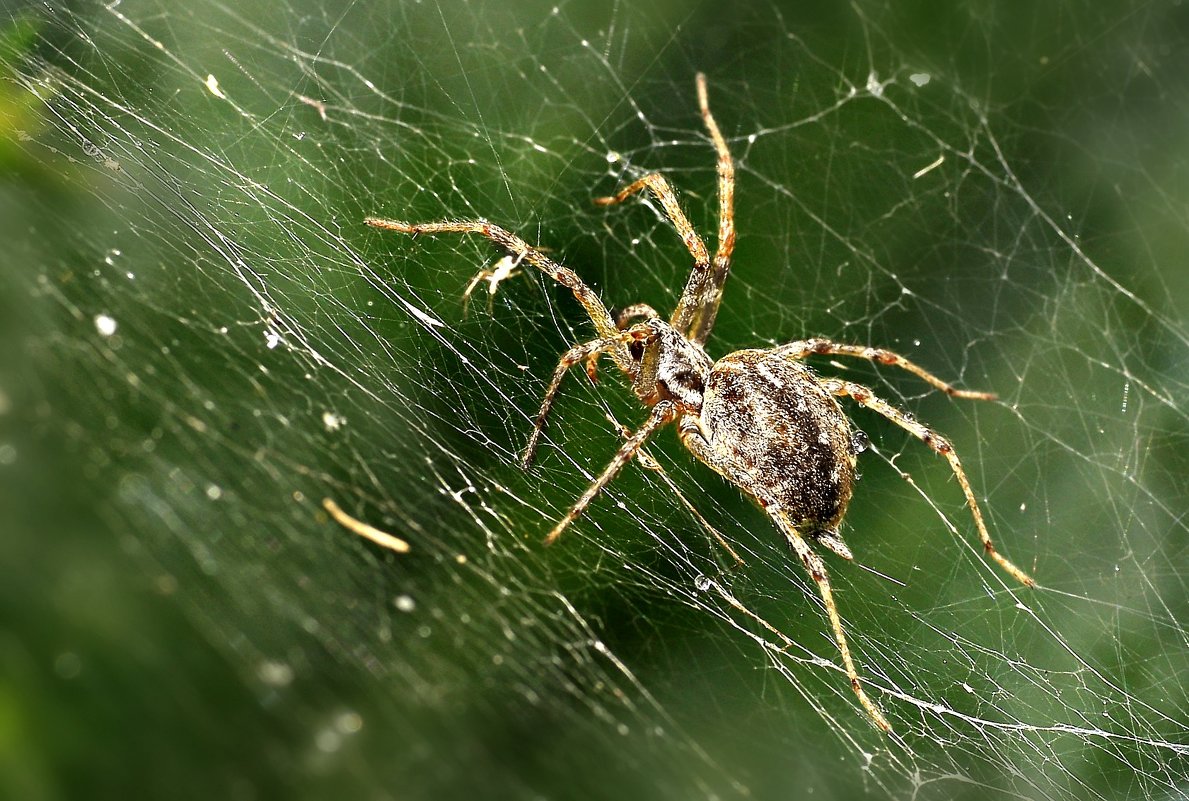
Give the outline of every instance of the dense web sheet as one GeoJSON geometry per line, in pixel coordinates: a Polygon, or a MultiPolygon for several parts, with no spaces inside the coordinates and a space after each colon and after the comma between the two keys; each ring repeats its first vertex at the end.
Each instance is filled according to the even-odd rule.
{"type": "MultiPolygon", "coordinates": [[[[3,598],[13,616],[23,587],[55,598],[40,625],[61,626],[61,636],[35,637],[18,625],[9,651],[96,693],[126,692],[126,710],[165,704],[164,747],[181,755],[163,786],[317,794],[333,786],[384,797],[437,797],[478,785],[527,796],[775,797],[801,793],[929,798],[1176,798],[1186,793],[1186,349],[1187,155],[1181,133],[1186,101],[1183,10],[1065,5],[1016,29],[975,16],[914,22],[877,3],[792,17],[773,3],[731,18],[574,3],[537,7],[440,3],[254,5],[128,1],[30,15],[4,33],[3,67],[7,335],[0,394],[0,460],[10,474],[19,530],[7,563],[33,565],[3,598]],[[364,228],[363,217],[492,219],[574,268],[613,309],[643,301],[669,312],[689,271],[689,256],[653,202],[598,209],[590,201],[653,169],[665,172],[708,241],[715,231],[714,156],[697,113],[693,77],[701,69],[738,166],[738,248],[710,355],[819,335],[895,349],[960,387],[998,392],[995,403],[948,399],[909,375],[854,360],[814,359],[816,370],[865,383],[955,442],[998,545],[1042,585],[1026,590],[983,559],[969,512],[945,462],[888,421],[848,405],[870,442],[845,532],[857,561],[827,560],[860,672],[896,733],[877,733],[851,695],[814,586],[767,519],[663,432],[553,548],[540,541],[646,414],[608,364],[597,385],[570,375],[532,471],[515,466],[556,358],[592,331],[570,294],[526,267],[462,300],[469,280],[503,256],[479,237],[406,238],[364,228]],[[321,504],[328,496],[350,514],[411,543],[398,557],[334,525],[321,504]],[[149,611],[108,610],[88,571],[93,559],[113,565],[108,580],[149,611]],[[139,677],[151,677],[155,701],[136,700],[139,677]],[[710,533],[720,533],[743,558],[738,566],[710,533]]],[[[45,764],[72,767],[45,784],[97,781],[44,729],[45,764]]],[[[104,715],[85,703],[67,725],[97,732],[104,715]]],[[[142,730],[116,755],[153,753],[142,730]]]]}

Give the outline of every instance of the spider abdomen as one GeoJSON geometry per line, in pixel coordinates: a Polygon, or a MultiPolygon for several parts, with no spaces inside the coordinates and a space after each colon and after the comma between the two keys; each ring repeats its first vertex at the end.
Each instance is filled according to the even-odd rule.
{"type": "Polygon", "coordinates": [[[712,449],[733,466],[730,478],[765,507],[782,509],[794,522],[822,531],[835,529],[842,518],[853,491],[856,464],[850,422],[833,396],[826,391],[807,365],[775,355],[771,350],[745,350],[726,355],[712,366],[700,415],[712,449]]]}

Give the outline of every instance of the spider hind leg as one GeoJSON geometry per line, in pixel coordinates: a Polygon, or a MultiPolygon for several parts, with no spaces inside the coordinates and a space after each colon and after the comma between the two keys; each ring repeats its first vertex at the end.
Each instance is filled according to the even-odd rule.
{"type": "MultiPolygon", "coordinates": [[[[819,555],[814,552],[806,538],[785,512],[774,503],[766,504],[761,500],[769,516],[784,535],[816,584],[824,603],[835,641],[839,649],[850,685],[867,714],[882,731],[891,732],[891,726],[876,705],[865,693],[853,661],[833,596],[824,563],[819,555]]],[[[701,421],[696,415],[689,414],[682,417],[679,423],[679,435],[683,444],[698,459],[759,500],[746,474],[740,471],[730,458],[713,447],[703,434],[701,421]]],[[[844,558],[852,558],[851,552],[834,529],[822,529],[814,536],[826,547],[844,558]]]]}
{"type": "Polygon", "coordinates": [[[824,604],[835,641],[840,652],[850,685],[861,705],[876,725],[885,732],[891,732],[892,728],[878,707],[865,693],[849,649],[841,619],[836,606],[824,563],[812,549],[810,544],[786,514],[776,509],[769,509],[769,515],[786,538],[816,584],[824,604]]]}
{"type": "Polygon", "coordinates": [[[947,460],[963,492],[975,523],[985,553],[1006,572],[1022,584],[1031,587],[1036,585],[1034,579],[997,551],[989,534],[980,508],[965,472],[952,445],[949,441],[873,394],[869,389],[857,383],[828,379],[821,384],[835,395],[848,396],[860,404],[875,411],[915,436],[925,444],[947,460]]]}

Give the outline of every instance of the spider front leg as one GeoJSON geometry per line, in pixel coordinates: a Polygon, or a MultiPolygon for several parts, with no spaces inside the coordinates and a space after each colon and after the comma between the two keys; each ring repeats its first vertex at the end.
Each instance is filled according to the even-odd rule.
{"type": "Polygon", "coordinates": [[[975,522],[985,553],[1002,567],[1007,573],[1026,586],[1034,586],[1035,582],[1030,576],[997,551],[987,529],[980,509],[966,474],[951,443],[927,427],[915,421],[885,401],[875,396],[868,388],[856,383],[829,379],[821,382],[832,394],[850,397],[858,403],[879,413],[915,436],[939,454],[946,458],[961,487],[975,522]]]}
{"type": "Polygon", "coordinates": [[[670,401],[661,401],[655,405],[649,418],[636,433],[625,441],[599,478],[591,484],[568,513],[545,538],[544,543],[548,545],[555,541],[575,519],[579,517],[603,488],[611,481],[659,427],[675,419],[678,413],[676,404],[670,401]]]}
{"type": "Polygon", "coordinates": [[[815,338],[807,340],[790,343],[776,349],[776,353],[783,358],[799,360],[809,355],[842,355],[865,359],[884,365],[896,366],[917,376],[932,386],[955,398],[982,400],[994,400],[998,397],[992,393],[958,389],[906,358],[888,350],[866,346],[840,343],[822,338],[815,338]]]}
{"type": "MultiPolygon", "coordinates": [[[[480,234],[502,248],[518,260],[527,262],[571,291],[587,312],[601,337],[610,338],[617,335],[618,330],[608,311],[591,288],[586,285],[576,273],[549,258],[514,234],[485,220],[447,221],[424,223],[414,223],[374,217],[364,219],[365,224],[378,229],[416,236],[422,234],[433,235],[445,233],[480,234]]],[[[613,352],[617,363],[626,371],[632,362],[625,350],[613,352]]]]}
{"type": "Polygon", "coordinates": [[[714,324],[735,243],[734,214],[734,166],[727,144],[710,110],[705,76],[699,73],[695,79],[700,112],[717,154],[719,215],[718,248],[712,261],[706,246],[680,207],[675,193],[665,178],[659,173],[651,173],[639,179],[612,196],[596,198],[595,202],[600,205],[618,204],[647,188],[658,201],[681,237],[694,260],[693,269],[670,321],[672,325],[692,342],[701,345],[707,340],[714,324]]]}
{"type": "Polygon", "coordinates": [[[705,76],[699,72],[696,81],[699,108],[717,155],[717,190],[719,205],[718,247],[713,262],[696,262],[670,321],[673,326],[684,333],[689,340],[700,345],[705,344],[712,330],[721,301],[735,244],[734,207],[735,172],[729,148],[710,110],[705,76]]]}
{"type": "Polygon", "coordinates": [[[648,189],[660,204],[666,215],[672,223],[695,262],[703,271],[710,266],[710,257],[704,242],[691,224],[681,208],[674,191],[664,176],[659,173],[650,173],[625,187],[615,195],[595,198],[594,202],[598,205],[613,205],[621,203],[642,190],[648,189]]]}

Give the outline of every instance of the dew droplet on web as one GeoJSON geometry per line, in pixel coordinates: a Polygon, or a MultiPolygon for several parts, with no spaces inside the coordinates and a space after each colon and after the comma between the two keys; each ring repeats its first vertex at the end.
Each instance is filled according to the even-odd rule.
{"type": "Polygon", "coordinates": [[[108,337],[112,336],[116,331],[118,327],[116,320],[107,314],[100,314],[95,316],[94,321],[96,329],[101,336],[108,337]]]}
{"type": "Polygon", "coordinates": [[[285,662],[269,660],[265,660],[257,666],[257,676],[264,684],[274,687],[282,687],[287,686],[294,680],[294,672],[291,666],[285,662]]]}
{"type": "Polygon", "coordinates": [[[412,611],[416,608],[416,604],[413,598],[408,595],[400,595],[395,598],[393,602],[396,609],[399,611],[407,613],[412,611]]]}
{"type": "Polygon", "coordinates": [[[883,95],[884,87],[880,82],[876,74],[873,70],[869,75],[867,80],[866,87],[869,93],[877,98],[883,95]]]}
{"type": "Polygon", "coordinates": [[[349,710],[341,713],[335,718],[334,723],[336,729],[341,733],[345,735],[355,734],[361,730],[363,726],[363,717],[354,711],[349,710]]]}

